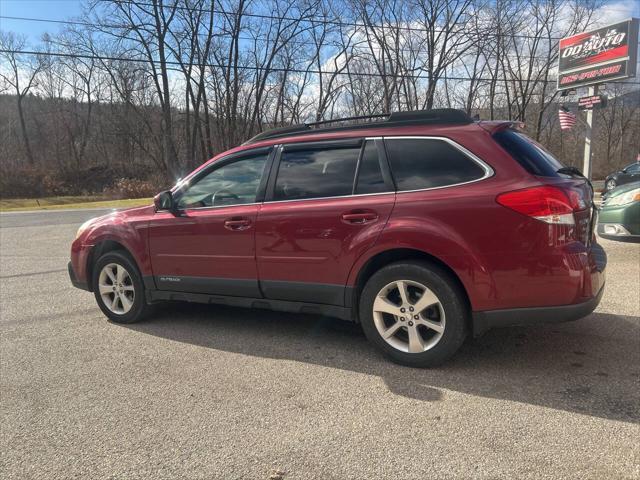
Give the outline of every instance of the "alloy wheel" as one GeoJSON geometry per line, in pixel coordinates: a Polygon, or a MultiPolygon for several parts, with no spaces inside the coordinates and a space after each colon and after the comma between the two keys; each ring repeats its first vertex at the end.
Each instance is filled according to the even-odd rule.
{"type": "Polygon", "coordinates": [[[445,314],[442,304],[433,291],[419,282],[407,280],[399,280],[388,284],[382,288],[376,296],[373,306],[373,317],[375,326],[378,332],[387,343],[398,350],[409,353],[421,353],[434,347],[441,339],[445,330],[445,314]]]}
{"type": "Polygon", "coordinates": [[[135,290],[132,279],[128,271],[121,265],[114,263],[109,263],[102,268],[98,280],[99,293],[104,304],[110,311],[119,315],[123,315],[129,312],[134,304],[135,296],[135,290]]]}

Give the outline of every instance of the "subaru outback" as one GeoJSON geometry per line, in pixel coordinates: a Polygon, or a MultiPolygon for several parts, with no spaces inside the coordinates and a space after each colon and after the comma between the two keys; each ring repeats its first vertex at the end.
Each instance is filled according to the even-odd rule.
{"type": "Polygon", "coordinates": [[[157,302],[177,300],[332,316],[360,323],[368,339],[392,360],[410,366],[434,366],[453,356],[468,335],[478,335],[491,327],[575,320],[591,313],[599,302],[604,290],[606,257],[594,236],[593,189],[575,169],[563,167],[550,153],[522,133],[521,124],[508,121],[475,121],[459,110],[443,109],[395,113],[367,121],[309,124],[267,131],[203,164],[170,190],[157,195],[152,206],[119,211],[82,224],[72,245],[69,272],[73,285],[92,292],[103,313],[114,322],[129,323],[143,319],[157,302]]]}

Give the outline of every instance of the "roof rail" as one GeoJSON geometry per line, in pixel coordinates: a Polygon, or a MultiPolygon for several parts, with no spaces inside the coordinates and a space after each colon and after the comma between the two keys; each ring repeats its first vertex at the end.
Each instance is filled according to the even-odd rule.
{"type": "Polygon", "coordinates": [[[331,123],[335,123],[347,121],[361,120],[381,118],[388,118],[392,115],[388,113],[382,113],[384,114],[379,114],[356,116],[339,118],[320,121],[310,123],[305,124],[311,126],[316,126],[325,125],[331,123]]]}
{"type": "Polygon", "coordinates": [[[377,126],[394,126],[428,124],[442,124],[461,125],[473,123],[473,119],[462,110],[445,108],[437,109],[387,113],[362,116],[347,117],[302,124],[272,129],[258,134],[244,143],[245,145],[268,139],[276,138],[294,134],[305,135],[320,132],[331,132],[369,128],[377,126]],[[386,120],[377,120],[370,122],[325,128],[321,126],[333,123],[362,120],[377,119],[386,118],[386,120]]]}

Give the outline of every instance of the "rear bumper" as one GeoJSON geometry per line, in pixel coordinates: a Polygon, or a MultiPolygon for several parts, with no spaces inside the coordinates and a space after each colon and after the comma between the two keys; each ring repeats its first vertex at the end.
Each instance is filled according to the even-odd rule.
{"type": "Polygon", "coordinates": [[[534,325],[550,323],[558,323],[576,320],[585,317],[595,310],[599,303],[604,292],[604,284],[596,295],[585,302],[568,305],[522,308],[475,312],[473,314],[473,319],[474,335],[478,335],[491,328],[498,327],[525,325],[534,325]]]}
{"type": "Polygon", "coordinates": [[[87,282],[83,282],[78,280],[76,275],[73,269],[72,262],[68,262],[68,271],[70,279],[71,282],[74,287],[88,291],[90,291],[87,282]]]}

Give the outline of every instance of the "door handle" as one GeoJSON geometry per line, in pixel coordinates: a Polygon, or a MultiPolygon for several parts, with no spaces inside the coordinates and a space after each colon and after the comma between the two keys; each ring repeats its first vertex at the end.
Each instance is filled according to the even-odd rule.
{"type": "Polygon", "coordinates": [[[245,230],[251,227],[251,220],[247,218],[241,217],[232,217],[224,221],[224,227],[230,230],[234,231],[245,230]]]}
{"type": "Polygon", "coordinates": [[[351,224],[364,224],[372,222],[378,219],[378,215],[374,212],[350,212],[342,214],[342,218],[343,222],[351,224]]]}

